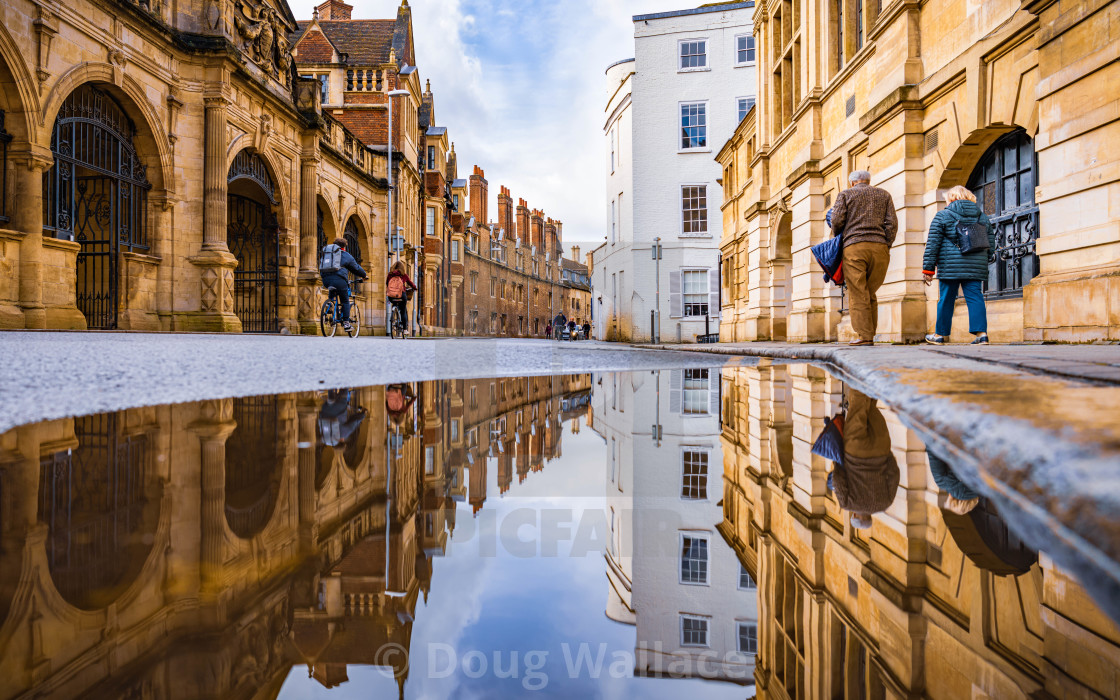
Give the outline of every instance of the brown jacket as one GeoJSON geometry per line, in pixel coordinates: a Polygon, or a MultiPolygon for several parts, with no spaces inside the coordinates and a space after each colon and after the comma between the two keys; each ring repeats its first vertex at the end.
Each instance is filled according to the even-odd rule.
{"type": "Polygon", "coordinates": [[[836,235],[843,235],[843,247],[860,242],[877,242],[892,246],[897,233],[898,223],[892,198],[887,191],[870,185],[860,184],[843,191],[838,195],[832,211],[832,227],[836,235]]]}

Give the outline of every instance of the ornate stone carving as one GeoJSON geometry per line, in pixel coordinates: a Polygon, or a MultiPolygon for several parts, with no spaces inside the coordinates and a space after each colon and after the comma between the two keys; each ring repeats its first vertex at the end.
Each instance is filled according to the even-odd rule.
{"type": "Polygon", "coordinates": [[[241,50],[267,74],[275,78],[285,86],[289,85],[292,61],[290,43],[287,38],[288,28],[273,7],[262,0],[237,0],[234,24],[238,33],[242,40],[241,50]]]}
{"type": "Polygon", "coordinates": [[[221,292],[219,271],[217,268],[209,267],[203,271],[201,276],[202,282],[201,307],[203,312],[212,312],[217,310],[221,292]]]}
{"type": "Polygon", "coordinates": [[[226,268],[222,268],[222,278],[223,282],[222,287],[223,310],[232,313],[234,308],[234,274],[232,269],[226,268]]]}
{"type": "Polygon", "coordinates": [[[302,285],[299,290],[299,305],[298,318],[312,318],[312,302],[313,288],[309,285],[302,285]]]}

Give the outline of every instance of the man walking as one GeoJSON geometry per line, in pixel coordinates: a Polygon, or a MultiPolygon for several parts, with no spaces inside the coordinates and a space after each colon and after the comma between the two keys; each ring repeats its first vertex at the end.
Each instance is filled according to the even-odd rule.
{"type": "Polygon", "coordinates": [[[870,185],[871,175],[865,170],[851,172],[849,177],[850,187],[838,195],[832,211],[832,227],[835,234],[843,237],[843,272],[849,295],[850,316],[853,330],[859,337],[849,344],[855,346],[872,345],[877,327],[877,292],[884,280],[889,262],[889,252],[896,236],[898,225],[894,204],[888,191],[870,185]]]}

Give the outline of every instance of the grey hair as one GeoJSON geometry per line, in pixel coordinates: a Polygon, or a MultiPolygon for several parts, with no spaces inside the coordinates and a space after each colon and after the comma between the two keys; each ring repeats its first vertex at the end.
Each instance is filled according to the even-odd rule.
{"type": "Polygon", "coordinates": [[[850,183],[865,182],[871,183],[871,173],[866,170],[857,170],[852,172],[851,172],[848,179],[850,183]]]}

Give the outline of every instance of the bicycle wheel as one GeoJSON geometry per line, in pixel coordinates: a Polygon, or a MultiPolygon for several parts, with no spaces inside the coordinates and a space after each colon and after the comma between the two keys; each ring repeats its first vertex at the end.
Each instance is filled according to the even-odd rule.
{"type": "Polygon", "coordinates": [[[347,332],[348,336],[352,338],[358,336],[360,328],[358,308],[356,304],[351,304],[350,317],[351,330],[347,332]]]}
{"type": "Polygon", "coordinates": [[[332,337],[336,331],[334,303],[330,298],[322,304],[320,319],[320,328],[324,337],[332,337]]]}
{"type": "Polygon", "coordinates": [[[399,338],[403,338],[403,326],[400,322],[400,317],[399,310],[394,306],[391,313],[390,322],[390,331],[391,337],[395,339],[399,338]]]}

